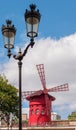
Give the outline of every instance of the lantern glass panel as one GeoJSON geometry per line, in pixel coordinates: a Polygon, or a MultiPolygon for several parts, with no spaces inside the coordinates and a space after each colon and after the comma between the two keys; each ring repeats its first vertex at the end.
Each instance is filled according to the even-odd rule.
{"type": "Polygon", "coordinates": [[[14,33],[12,32],[4,32],[4,47],[8,49],[10,49],[14,48],[14,33]]]}
{"type": "Polygon", "coordinates": [[[28,19],[27,17],[26,23],[27,35],[29,37],[33,38],[37,36],[38,30],[38,26],[39,22],[38,18],[34,17],[29,17],[28,19]]]}

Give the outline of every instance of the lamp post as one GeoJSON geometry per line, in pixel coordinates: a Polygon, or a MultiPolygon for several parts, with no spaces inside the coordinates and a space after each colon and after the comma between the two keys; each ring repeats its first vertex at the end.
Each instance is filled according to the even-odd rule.
{"type": "Polygon", "coordinates": [[[30,37],[30,42],[24,50],[23,54],[20,47],[19,51],[17,55],[12,54],[12,53],[11,50],[12,49],[14,48],[14,41],[16,32],[16,28],[15,28],[13,24],[12,26],[12,22],[11,20],[7,20],[6,23],[6,25],[3,25],[2,28],[2,33],[4,37],[4,47],[7,48],[8,52],[7,56],[8,56],[10,59],[11,55],[13,55],[13,58],[16,60],[18,60],[19,74],[19,130],[22,130],[22,108],[21,104],[22,96],[22,81],[21,77],[22,79],[22,73],[21,75],[22,71],[21,72],[22,68],[22,60],[24,56],[25,56],[27,52],[29,47],[33,48],[32,47],[34,46],[35,42],[34,43],[34,38],[38,36],[38,27],[40,20],[41,14],[40,16],[39,10],[34,10],[36,9],[36,5],[32,4],[30,6],[30,10],[25,9],[27,10],[26,11],[24,15],[25,20],[26,24],[27,36],[30,37]]]}

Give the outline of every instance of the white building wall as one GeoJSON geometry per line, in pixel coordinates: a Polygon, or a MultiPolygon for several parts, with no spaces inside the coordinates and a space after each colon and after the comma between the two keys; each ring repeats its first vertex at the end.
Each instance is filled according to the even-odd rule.
{"type": "Polygon", "coordinates": [[[51,112],[51,120],[61,120],[61,116],[59,115],[55,112],[51,112]]]}

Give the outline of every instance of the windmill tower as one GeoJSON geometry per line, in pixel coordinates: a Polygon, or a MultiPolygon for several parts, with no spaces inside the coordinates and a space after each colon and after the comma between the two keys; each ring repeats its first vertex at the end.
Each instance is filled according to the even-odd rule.
{"type": "Polygon", "coordinates": [[[56,100],[54,99],[56,98],[48,94],[48,92],[56,92],[63,91],[67,91],[69,90],[68,85],[67,83],[59,86],[48,89],[46,87],[46,82],[45,78],[44,65],[42,64],[38,64],[40,65],[36,65],[38,72],[43,88],[43,90],[33,91],[28,91],[22,92],[22,96],[24,100],[25,99],[29,101],[29,119],[28,123],[30,126],[41,125],[39,126],[49,124],[51,121],[52,103],[52,101],[56,100]]]}

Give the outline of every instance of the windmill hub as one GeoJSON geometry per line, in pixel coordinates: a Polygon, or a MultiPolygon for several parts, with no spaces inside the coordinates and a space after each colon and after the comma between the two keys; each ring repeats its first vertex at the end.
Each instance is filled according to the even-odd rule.
{"type": "Polygon", "coordinates": [[[47,91],[49,90],[45,89],[43,90],[44,94],[47,94],[49,92],[47,91]]]}

